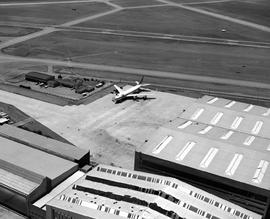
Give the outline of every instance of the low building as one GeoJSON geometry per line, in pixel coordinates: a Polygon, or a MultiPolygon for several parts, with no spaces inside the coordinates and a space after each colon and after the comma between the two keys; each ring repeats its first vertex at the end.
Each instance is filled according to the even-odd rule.
{"type": "Polygon", "coordinates": [[[21,143],[28,146],[45,152],[62,158],[76,163],[81,167],[90,163],[90,152],[70,144],[65,143],[31,132],[25,130],[11,125],[4,125],[0,127],[0,136],[4,137],[16,142],[21,143]]]}
{"type": "Polygon", "coordinates": [[[90,92],[94,91],[95,88],[90,86],[80,86],[77,90],[76,88],[76,93],[82,94],[82,93],[86,92],[90,92]]]}
{"type": "Polygon", "coordinates": [[[79,166],[75,163],[30,147],[3,137],[0,137],[0,204],[1,204],[15,210],[24,215],[29,216],[29,208],[30,204],[48,192],[77,170],[79,166]]]}
{"type": "Polygon", "coordinates": [[[205,96],[190,104],[176,119],[160,128],[157,131],[145,144],[136,149],[135,160],[135,169],[161,174],[174,177],[189,183],[237,204],[261,215],[266,219],[270,217],[270,171],[269,167],[270,157],[270,136],[268,131],[270,127],[270,110],[266,108],[210,96],[205,96]]]}
{"type": "Polygon", "coordinates": [[[25,80],[36,82],[42,83],[46,83],[51,80],[53,80],[56,78],[52,75],[50,75],[38,72],[30,72],[26,74],[25,75],[25,80]]]}
{"type": "Polygon", "coordinates": [[[244,219],[258,219],[262,217],[257,214],[194,187],[173,178],[136,171],[127,170],[120,168],[103,165],[99,165],[82,177],[73,183],[66,189],[47,202],[46,207],[46,219],[68,219],[70,218],[83,219],[89,218],[96,219],[100,218],[105,219],[131,218],[135,219],[152,218],[167,219],[165,218],[182,219],[186,218],[199,219],[231,219],[235,218],[244,219]]]}
{"type": "Polygon", "coordinates": [[[70,79],[57,79],[57,80],[61,86],[68,87],[69,88],[73,88],[75,85],[75,81],[70,79]]]}
{"type": "Polygon", "coordinates": [[[55,80],[51,80],[47,82],[47,85],[50,87],[56,87],[60,85],[61,84],[57,81],[55,80]]]}

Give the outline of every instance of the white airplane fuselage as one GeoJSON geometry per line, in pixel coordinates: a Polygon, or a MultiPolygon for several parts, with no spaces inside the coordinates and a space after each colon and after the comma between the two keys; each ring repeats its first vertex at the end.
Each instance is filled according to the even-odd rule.
{"type": "Polygon", "coordinates": [[[113,100],[114,102],[118,102],[122,100],[128,96],[130,94],[132,94],[140,89],[141,85],[139,84],[137,85],[136,85],[126,90],[121,92],[122,93],[119,93],[115,96],[113,100]]]}

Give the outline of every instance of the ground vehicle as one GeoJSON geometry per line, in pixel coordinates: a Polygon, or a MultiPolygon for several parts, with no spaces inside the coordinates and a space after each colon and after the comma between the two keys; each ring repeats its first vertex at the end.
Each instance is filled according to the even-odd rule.
{"type": "Polygon", "coordinates": [[[96,84],[96,88],[99,88],[103,86],[104,84],[104,82],[99,82],[101,83],[96,84]]]}

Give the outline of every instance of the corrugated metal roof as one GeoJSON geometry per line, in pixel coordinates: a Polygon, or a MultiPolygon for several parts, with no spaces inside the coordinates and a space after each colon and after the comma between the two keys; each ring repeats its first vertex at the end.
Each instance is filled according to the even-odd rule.
{"type": "Polygon", "coordinates": [[[146,154],[176,163],[177,163],[217,175],[262,188],[266,189],[270,189],[270,169],[266,168],[263,179],[258,183],[254,183],[253,176],[261,160],[270,161],[270,152],[265,149],[258,150],[256,147],[247,146],[242,143],[242,145],[238,144],[232,144],[223,139],[223,141],[216,139],[216,140],[208,138],[201,134],[189,132],[185,132],[182,128],[181,130],[165,128],[160,128],[151,138],[149,141],[138,150],[146,154]],[[163,137],[170,135],[174,139],[162,150],[158,154],[153,152],[154,148],[162,141],[163,137]],[[202,165],[203,161],[211,158],[206,158],[207,156],[212,154],[211,162],[207,165],[202,165]],[[214,155],[208,151],[214,148],[217,150],[214,155]],[[190,142],[194,142],[191,146],[190,142]]]}
{"type": "Polygon", "coordinates": [[[268,131],[270,126],[270,112],[268,108],[261,107],[229,100],[206,96],[198,100],[190,105],[180,116],[185,119],[195,121],[228,129],[232,129],[241,132],[258,136],[265,138],[270,138],[270,132],[268,131]]]}
{"type": "Polygon", "coordinates": [[[78,213],[78,214],[107,219],[116,218],[136,218],[139,216],[149,218],[169,218],[154,208],[150,207],[149,203],[155,203],[159,208],[169,212],[173,212],[183,218],[203,219],[207,218],[226,219],[240,218],[257,219],[261,218],[261,216],[215,196],[173,178],[136,171],[132,171],[104,165],[100,165],[80,179],[72,186],[60,194],[49,203],[49,205],[61,209],[78,213]],[[129,198],[136,199],[137,203],[128,201],[129,198]],[[107,197],[104,192],[108,192],[107,194],[110,198],[107,197]],[[145,207],[144,202],[149,204],[145,207]]]}
{"type": "Polygon", "coordinates": [[[61,157],[67,158],[71,160],[79,160],[83,157],[89,152],[87,151],[66,143],[61,142],[47,137],[30,132],[14,126],[8,125],[2,125],[4,126],[0,126],[0,135],[25,144],[31,145],[34,147],[47,152],[50,153],[54,154],[61,157]]]}
{"type": "Polygon", "coordinates": [[[14,174],[10,172],[3,169],[0,169],[0,184],[4,185],[4,186],[8,187],[25,194],[26,195],[28,195],[36,189],[39,185],[38,183],[31,181],[25,178],[14,174]]]}
{"type": "Polygon", "coordinates": [[[240,132],[236,130],[232,130],[225,128],[219,127],[211,124],[207,124],[196,121],[193,121],[182,118],[177,118],[172,122],[164,126],[166,128],[184,132],[184,133],[188,133],[201,136],[205,138],[230,144],[240,147],[245,147],[249,146],[249,149],[252,149],[256,151],[266,152],[270,151],[269,144],[270,146],[270,139],[246,133],[240,132]]]}
{"type": "Polygon", "coordinates": [[[0,159],[24,169],[25,169],[38,174],[42,176],[46,176],[53,181],[60,177],[67,172],[72,171],[77,169],[77,164],[67,160],[61,158],[27,146],[10,140],[2,137],[0,137],[0,159]]]}

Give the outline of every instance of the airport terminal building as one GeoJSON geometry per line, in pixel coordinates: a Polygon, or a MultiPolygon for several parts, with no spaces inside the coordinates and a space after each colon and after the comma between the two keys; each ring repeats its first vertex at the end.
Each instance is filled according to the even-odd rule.
{"type": "Polygon", "coordinates": [[[116,219],[124,218],[133,219],[154,218],[167,219],[165,218],[181,219],[185,218],[200,219],[231,219],[229,218],[258,219],[262,216],[238,206],[190,185],[173,178],[136,171],[132,171],[116,167],[100,165],[84,175],[49,201],[46,205],[46,219],[68,219],[72,218],[81,219],[101,219],[116,219]]]}
{"type": "Polygon", "coordinates": [[[270,217],[270,173],[269,169],[270,155],[270,109],[266,108],[210,96],[204,96],[193,103],[173,121],[161,128],[153,135],[149,141],[136,150],[135,161],[135,169],[150,172],[157,173],[177,178],[207,191],[261,215],[266,219],[270,217]]]}

